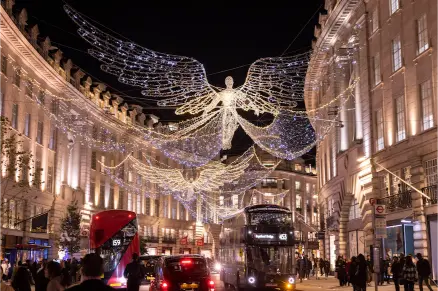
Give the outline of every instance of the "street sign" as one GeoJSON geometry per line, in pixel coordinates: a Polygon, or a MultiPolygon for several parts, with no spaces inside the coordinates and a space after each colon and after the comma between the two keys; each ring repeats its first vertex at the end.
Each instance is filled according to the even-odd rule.
{"type": "Polygon", "coordinates": [[[386,219],[387,218],[376,217],[375,220],[375,238],[378,239],[387,238],[386,219]]]}
{"type": "Polygon", "coordinates": [[[376,204],[374,205],[375,209],[375,215],[377,216],[381,215],[385,215],[386,213],[386,205],[376,204]]]}
{"type": "Polygon", "coordinates": [[[374,198],[370,198],[369,200],[369,204],[372,206],[374,206],[376,203],[376,199],[374,198]]]}

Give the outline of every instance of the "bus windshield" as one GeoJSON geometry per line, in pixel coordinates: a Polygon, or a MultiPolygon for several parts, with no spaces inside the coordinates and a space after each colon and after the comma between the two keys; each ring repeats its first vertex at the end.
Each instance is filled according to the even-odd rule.
{"type": "MultiPolygon", "coordinates": [[[[94,251],[100,254],[103,260],[105,277],[114,271],[119,263],[126,250],[132,241],[136,233],[136,221],[135,219],[129,223],[108,240],[99,248],[94,251]]],[[[96,232],[103,231],[101,230],[96,230],[96,232]]]]}
{"type": "Polygon", "coordinates": [[[255,269],[260,272],[263,272],[269,274],[287,274],[292,272],[292,262],[293,248],[289,246],[282,247],[274,246],[267,247],[263,246],[252,246],[247,248],[247,253],[248,267],[255,269]]]}
{"type": "Polygon", "coordinates": [[[254,212],[249,214],[249,224],[252,225],[258,225],[262,224],[271,225],[289,225],[291,222],[291,213],[279,212],[254,212]]]}

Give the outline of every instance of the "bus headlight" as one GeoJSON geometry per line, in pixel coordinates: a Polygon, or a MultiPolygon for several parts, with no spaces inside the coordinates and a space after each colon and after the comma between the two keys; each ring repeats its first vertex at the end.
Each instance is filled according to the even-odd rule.
{"type": "Polygon", "coordinates": [[[221,264],[220,263],[216,263],[214,267],[216,271],[220,271],[221,269],[221,264]]]}
{"type": "Polygon", "coordinates": [[[255,277],[251,276],[248,278],[248,282],[251,284],[254,284],[256,280],[255,281],[255,277]]]}
{"type": "Polygon", "coordinates": [[[290,284],[294,284],[295,280],[293,277],[289,277],[288,281],[290,284]]]}

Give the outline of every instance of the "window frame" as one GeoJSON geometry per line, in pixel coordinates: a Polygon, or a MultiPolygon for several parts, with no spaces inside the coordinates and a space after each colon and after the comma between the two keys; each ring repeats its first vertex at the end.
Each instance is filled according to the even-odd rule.
{"type": "Polygon", "coordinates": [[[417,55],[419,55],[429,49],[430,45],[429,44],[428,33],[427,22],[427,18],[426,14],[422,14],[416,21],[416,27],[417,47],[417,55]],[[420,26],[421,22],[423,25],[422,29],[420,26]]]}
{"type": "Polygon", "coordinates": [[[400,6],[400,0],[389,0],[390,10],[390,15],[392,15],[396,13],[401,7],[400,6]]]}
{"type": "Polygon", "coordinates": [[[385,147],[384,128],[384,121],[383,112],[382,108],[375,110],[375,117],[376,139],[376,145],[375,143],[376,148],[376,152],[378,152],[384,149],[385,147]]]}
{"type": "Polygon", "coordinates": [[[400,142],[406,139],[407,138],[406,129],[406,116],[405,104],[404,95],[402,95],[394,99],[395,106],[395,110],[396,130],[396,142],[400,142]]]}
{"type": "Polygon", "coordinates": [[[421,106],[422,130],[424,131],[434,127],[434,110],[433,93],[430,79],[427,80],[419,84],[420,98],[421,106]],[[429,99],[427,101],[428,105],[427,108],[428,114],[429,112],[427,119],[426,116],[425,98],[429,99]],[[427,92],[427,94],[423,93],[427,92]]]}
{"type": "Polygon", "coordinates": [[[43,143],[44,135],[43,137],[44,131],[44,123],[42,121],[38,121],[37,126],[36,142],[41,145],[43,145],[43,143]]]}
{"type": "Polygon", "coordinates": [[[403,63],[402,50],[400,35],[397,35],[391,42],[391,52],[392,68],[392,72],[396,72],[403,67],[403,63]]]}
{"type": "Polygon", "coordinates": [[[376,86],[381,83],[381,74],[380,57],[380,53],[378,52],[374,55],[373,60],[373,70],[374,86],[376,86]]]}

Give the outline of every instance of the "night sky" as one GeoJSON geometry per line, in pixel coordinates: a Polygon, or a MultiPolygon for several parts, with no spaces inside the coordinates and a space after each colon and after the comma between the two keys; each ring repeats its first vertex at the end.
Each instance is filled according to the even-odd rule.
{"type": "MultiPolygon", "coordinates": [[[[291,54],[310,50],[314,27],[318,19],[319,12],[323,12],[323,0],[256,1],[221,1],[136,1],[66,0],[73,8],[96,21],[108,29],[113,30],[112,34],[118,37],[128,39],[150,49],[162,52],[192,57],[204,64],[210,83],[224,88],[224,78],[230,74],[235,80],[235,87],[243,84],[250,63],[261,57],[279,56],[291,45],[285,54],[291,54]]],[[[49,36],[53,45],[61,49],[67,58],[71,58],[74,64],[82,68],[95,81],[101,81],[109,85],[110,91],[120,94],[127,102],[143,105],[146,113],[153,113],[163,120],[174,120],[178,118],[172,114],[172,110],[157,110],[153,101],[142,96],[137,88],[121,84],[115,77],[105,73],[99,69],[99,62],[88,55],[87,50],[91,46],[80,38],[76,32],[77,27],[63,11],[63,0],[16,0],[15,9],[26,8],[29,16],[28,25],[38,24],[41,39],[49,36]]],[[[239,131],[233,141],[233,151],[239,151],[246,149],[251,140],[239,131]]],[[[312,163],[312,153],[303,157],[312,163]]],[[[262,120],[253,120],[261,125],[264,121],[262,116],[262,120]]]]}

